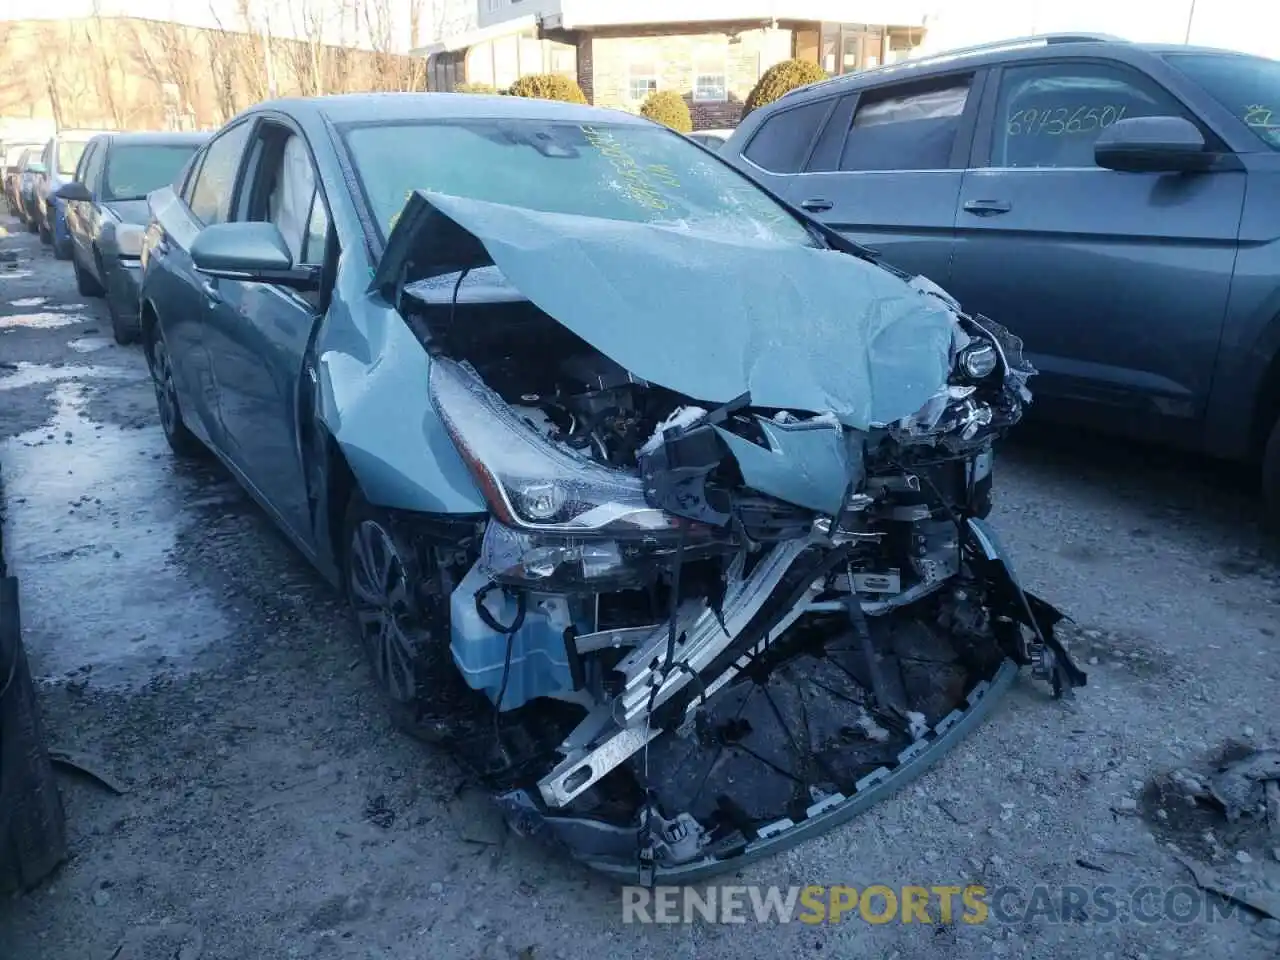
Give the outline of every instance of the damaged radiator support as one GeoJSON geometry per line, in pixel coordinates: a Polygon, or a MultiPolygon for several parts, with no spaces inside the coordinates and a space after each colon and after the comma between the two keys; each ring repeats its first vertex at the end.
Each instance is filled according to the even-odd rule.
{"type": "Polygon", "coordinates": [[[788,605],[782,607],[754,643],[743,635],[801,556],[811,547],[826,541],[817,537],[783,543],[773,548],[746,578],[741,577],[742,559],[734,561],[720,619],[708,606],[680,623],[680,636],[670,669],[664,675],[659,672],[666,659],[667,625],[657,626],[617,668],[626,678],[624,691],[611,706],[594,710],[565,742],[570,754],[537,785],[544,801],[553,808],[565,806],[671,726],[687,718],[701,701],[717,691],[757,654],[785,632],[808,610],[809,602],[822,590],[826,572],[844,562],[846,551],[837,547],[822,558],[788,605]],[[681,710],[673,698],[692,684],[694,699],[681,710]],[[715,678],[702,687],[694,679],[710,672],[715,678]],[[733,650],[745,642],[751,649],[733,650]]]}

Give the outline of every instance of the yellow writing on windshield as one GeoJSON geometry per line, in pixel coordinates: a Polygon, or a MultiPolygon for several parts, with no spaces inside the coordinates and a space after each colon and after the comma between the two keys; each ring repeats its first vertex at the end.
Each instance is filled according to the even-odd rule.
{"type": "Polygon", "coordinates": [[[668,209],[669,205],[658,188],[679,189],[680,185],[678,178],[667,166],[659,164],[642,167],[612,134],[589,127],[583,127],[582,131],[589,145],[596,150],[611,164],[622,180],[623,193],[629,200],[647,208],[662,211],[668,209]]]}
{"type": "Polygon", "coordinates": [[[1061,136],[1084,134],[1103,129],[1124,118],[1127,109],[1126,105],[1082,106],[1051,107],[1038,110],[1030,108],[1010,113],[1007,125],[1007,135],[1011,137],[1033,135],[1061,136]]]}
{"type": "Polygon", "coordinates": [[[1246,124],[1252,127],[1259,127],[1270,128],[1277,125],[1273,120],[1274,110],[1266,105],[1254,104],[1246,107],[1243,119],[1246,124]]]}
{"type": "Polygon", "coordinates": [[[390,219],[388,226],[388,234],[395,229],[405,206],[413,195],[415,191],[413,189],[405,190],[404,198],[401,207],[390,219]]]}

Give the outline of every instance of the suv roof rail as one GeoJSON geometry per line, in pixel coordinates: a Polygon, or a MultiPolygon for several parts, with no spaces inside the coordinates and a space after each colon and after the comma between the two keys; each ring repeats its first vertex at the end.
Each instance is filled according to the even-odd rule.
{"type": "Polygon", "coordinates": [[[1124,38],[1104,33],[1073,32],[1044,34],[990,41],[974,45],[938,51],[916,58],[911,58],[867,70],[839,75],[794,88],[783,95],[785,97],[832,83],[847,82],[865,75],[898,70],[907,65],[924,65],[965,56],[1033,46],[1091,42],[1122,43],[1128,42],[1124,38]]]}
{"type": "Polygon", "coordinates": [[[1051,45],[1071,43],[1102,42],[1127,42],[1122,38],[1111,34],[1082,32],[1055,33],[1009,38],[968,46],[938,51],[919,58],[918,62],[925,62],[938,57],[952,57],[1019,47],[1037,45],[1051,45]]]}

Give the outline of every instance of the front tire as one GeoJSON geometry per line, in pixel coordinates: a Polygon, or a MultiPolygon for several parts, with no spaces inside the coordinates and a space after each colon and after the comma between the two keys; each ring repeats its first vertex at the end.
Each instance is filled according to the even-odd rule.
{"type": "Polygon", "coordinates": [[[114,342],[122,346],[132,344],[138,339],[136,331],[125,324],[112,298],[108,295],[106,301],[114,342]]]}
{"type": "Polygon", "coordinates": [[[157,329],[149,353],[153,384],[156,394],[158,411],[166,439],[174,454],[183,458],[195,458],[204,455],[205,449],[197,437],[186,427],[181,410],[170,357],[162,334],[157,329]]]}
{"type": "Polygon", "coordinates": [[[78,259],[73,255],[71,259],[78,292],[81,296],[100,298],[105,294],[105,290],[100,282],[81,267],[78,259]]]}
{"type": "Polygon", "coordinates": [[[449,649],[447,599],[430,586],[440,580],[424,567],[418,551],[388,511],[369,504],[358,491],[353,494],[345,514],[342,565],[342,582],[360,643],[395,726],[415,739],[435,745],[449,741],[459,704],[474,697],[455,668],[449,649]]]}

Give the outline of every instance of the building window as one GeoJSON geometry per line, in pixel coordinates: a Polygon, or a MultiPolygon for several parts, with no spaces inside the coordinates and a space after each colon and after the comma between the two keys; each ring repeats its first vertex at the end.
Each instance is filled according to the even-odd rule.
{"type": "Polygon", "coordinates": [[[630,64],[629,71],[628,96],[631,101],[641,102],[657,90],[657,72],[655,63],[651,61],[637,61],[630,64]]]}
{"type": "Polygon", "coordinates": [[[727,52],[722,48],[700,50],[695,54],[693,98],[697,102],[722,102],[727,100],[727,52]]]}

